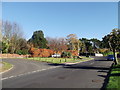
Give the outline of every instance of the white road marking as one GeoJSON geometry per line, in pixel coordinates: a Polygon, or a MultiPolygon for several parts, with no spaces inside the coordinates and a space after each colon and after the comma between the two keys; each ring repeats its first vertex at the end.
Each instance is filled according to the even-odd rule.
{"type": "Polygon", "coordinates": [[[0,74],[2,74],[9,71],[13,69],[14,65],[11,65],[13,66],[9,69],[4,71],[5,72],[0,72],[0,74]]]}
{"type": "Polygon", "coordinates": [[[25,75],[33,74],[34,73],[43,71],[56,68],[61,66],[54,66],[56,67],[52,67],[45,69],[38,70],[30,72],[29,72],[22,74],[18,74],[20,75],[13,76],[2,78],[0,79],[2,80],[11,79],[9,78],[19,77],[25,75]]]}

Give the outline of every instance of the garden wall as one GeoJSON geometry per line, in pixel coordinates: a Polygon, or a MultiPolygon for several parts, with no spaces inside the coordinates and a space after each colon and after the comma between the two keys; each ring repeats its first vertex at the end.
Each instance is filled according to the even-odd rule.
{"type": "Polygon", "coordinates": [[[28,55],[24,55],[12,54],[0,54],[0,58],[23,58],[28,57],[28,55]]]}

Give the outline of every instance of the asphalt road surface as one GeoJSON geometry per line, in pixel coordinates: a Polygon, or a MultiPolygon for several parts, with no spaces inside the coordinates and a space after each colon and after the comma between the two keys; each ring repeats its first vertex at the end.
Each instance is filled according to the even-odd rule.
{"type": "Polygon", "coordinates": [[[49,65],[48,64],[48,63],[37,61],[26,59],[3,59],[1,60],[12,64],[13,65],[13,69],[11,69],[11,70],[7,72],[2,74],[2,78],[12,77],[24,74],[35,72],[37,72],[48,69],[56,68],[56,66],[53,66],[53,67],[49,65]]]}
{"type": "Polygon", "coordinates": [[[103,57],[95,58],[95,60],[93,60],[76,64],[72,65],[54,65],[46,63],[42,63],[38,61],[27,60],[19,59],[20,60],[12,59],[8,59],[2,61],[4,61],[14,64],[14,68],[11,70],[7,72],[2,75],[2,87],[5,88],[101,88],[103,85],[104,81],[106,77],[110,67],[112,63],[112,61],[108,61],[103,57]]]}

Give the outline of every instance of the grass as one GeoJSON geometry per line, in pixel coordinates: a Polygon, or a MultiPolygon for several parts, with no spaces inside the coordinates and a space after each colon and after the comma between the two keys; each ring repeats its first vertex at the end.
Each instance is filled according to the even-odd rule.
{"type": "Polygon", "coordinates": [[[34,57],[35,58],[31,57],[33,58],[28,58],[26,59],[31,59],[45,62],[54,63],[60,64],[63,63],[73,63],[85,61],[91,60],[93,58],[82,57],[82,59],[78,59],[70,58],[46,58],[34,57]]]}
{"type": "MultiPolygon", "coordinates": [[[[114,88],[120,90],[120,63],[117,65],[113,65],[113,67],[110,74],[109,81],[106,88],[108,89],[112,88],[110,89],[114,88]]],[[[120,59],[119,60],[120,62],[120,59]]]]}
{"type": "Polygon", "coordinates": [[[106,52],[102,54],[105,56],[112,55],[114,53],[110,51],[111,52],[106,52]]]}
{"type": "Polygon", "coordinates": [[[3,72],[11,68],[12,66],[13,65],[5,62],[0,62],[0,63],[4,65],[0,67],[0,72],[3,72]]]}

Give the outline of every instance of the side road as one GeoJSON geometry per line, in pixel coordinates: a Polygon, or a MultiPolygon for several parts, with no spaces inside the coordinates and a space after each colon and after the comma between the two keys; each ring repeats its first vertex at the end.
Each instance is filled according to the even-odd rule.
{"type": "Polygon", "coordinates": [[[4,61],[13,65],[13,68],[10,70],[2,74],[2,78],[11,77],[11,76],[15,76],[28,73],[32,72],[36,72],[40,70],[44,70],[59,67],[57,66],[52,66],[48,65],[48,63],[31,60],[25,59],[21,59],[17,58],[15,59],[9,58],[5,58],[7,59],[2,59],[2,61],[4,61]]]}

